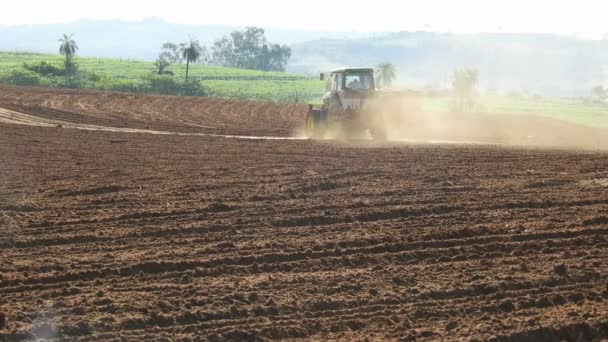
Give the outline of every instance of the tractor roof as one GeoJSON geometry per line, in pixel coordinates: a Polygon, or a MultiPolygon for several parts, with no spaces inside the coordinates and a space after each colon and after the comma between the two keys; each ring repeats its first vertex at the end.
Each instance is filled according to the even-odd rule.
{"type": "Polygon", "coordinates": [[[369,68],[339,68],[331,70],[331,73],[336,73],[351,72],[349,71],[356,72],[374,72],[374,70],[375,69],[367,67],[369,68]]]}

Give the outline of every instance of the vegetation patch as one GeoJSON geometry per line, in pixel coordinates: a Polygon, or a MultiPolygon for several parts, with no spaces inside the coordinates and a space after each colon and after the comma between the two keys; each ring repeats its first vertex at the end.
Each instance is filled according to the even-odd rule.
{"type": "MultiPolygon", "coordinates": [[[[185,83],[186,64],[173,64],[168,67],[172,74],[157,75],[154,62],[90,57],[74,57],[74,61],[78,64],[77,74],[73,76],[70,87],[77,88],[125,92],[202,96],[206,95],[227,98],[304,103],[320,99],[324,89],[323,83],[315,78],[294,74],[230,68],[198,64],[190,64],[189,69],[189,80],[185,83]]],[[[0,52],[0,83],[23,86],[66,87],[63,59],[60,55],[29,53],[0,52]]]]}

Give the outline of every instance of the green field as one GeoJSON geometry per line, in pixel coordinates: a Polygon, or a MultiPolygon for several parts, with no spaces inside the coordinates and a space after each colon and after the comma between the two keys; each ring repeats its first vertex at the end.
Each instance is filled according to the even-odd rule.
{"type": "MultiPolygon", "coordinates": [[[[316,78],[295,74],[278,72],[267,72],[193,64],[189,72],[190,78],[199,80],[210,96],[229,97],[263,100],[308,102],[320,98],[324,90],[324,84],[316,78]]],[[[106,90],[119,90],[106,85],[113,82],[108,80],[116,80],[118,85],[130,82],[136,83],[153,74],[154,67],[152,62],[135,60],[88,57],[77,57],[76,61],[80,70],[101,77],[103,81],[94,82],[85,88],[96,88],[106,90]]],[[[0,73],[23,68],[23,63],[34,64],[44,61],[58,67],[63,66],[63,57],[59,55],[28,53],[0,52],[0,73]]],[[[184,80],[186,68],[185,64],[173,64],[168,69],[174,73],[174,78],[179,81],[184,80]]]]}
{"type": "MultiPolygon", "coordinates": [[[[271,72],[228,68],[196,64],[190,66],[190,77],[199,80],[209,96],[232,98],[289,102],[312,103],[318,104],[324,92],[324,83],[316,78],[291,73],[271,72]]],[[[588,126],[608,128],[608,106],[582,98],[571,99],[492,95],[481,95],[476,98],[473,106],[470,110],[476,112],[498,114],[504,113],[543,116],[567,121],[588,126]]],[[[135,60],[86,57],[77,57],[79,71],[88,76],[80,87],[86,88],[117,91],[146,91],[140,87],[154,72],[153,62],[135,60]]],[[[59,55],[13,52],[0,52],[0,82],[3,75],[16,70],[23,70],[23,63],[33,64],[44,61],[61,68],[64,59],[59,55]]],[[[423,105],[424,111],[441,112],[449,112],[453,110],[453,98],[449,96],[435,96],[425,98],[423,105]]],[[[174,72],[173,79],[177,82],[182,82],[185,75],[185,64],[174,64],[168,69],[174,72]]],[[[45,79],[38,85],[60,87],[64,85],[64,78],[57,77],[50,79],[45,79]]]]}
{"type": "MultiPolygon", "coordinates": [[[[484,95],[477,98],[471,111],[480,113],[499,114],[515,114],[540,116],[552,118],[592,127],[608,128],[608,105],[604,104],[594,103],[588,99],[582,98],[553,98],[531,97],[521,97],[494,95],[484,95]]],[[[430,97],[425,99],[423,106],[423,110],[433,112],[448,112],[452,110],[453,98],[446,96],[442,97],[430,97]]]]}

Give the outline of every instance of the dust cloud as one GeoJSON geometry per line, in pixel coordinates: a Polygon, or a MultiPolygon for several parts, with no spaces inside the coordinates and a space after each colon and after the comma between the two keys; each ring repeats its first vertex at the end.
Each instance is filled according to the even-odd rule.
{"type": "Polygon", "coordinates": [[[443,113],[423,112],[415,99],[401,99],[389,101],[384,105],[379,106],[382,118],[382,124],[390,139],[438,140],[449,141],[476,142],[483,142],[519,146],[576,149],[599,150],[608,150],[608,131],[579,125],[559,120],[524,114],[499,114],[458,112],[450,113],[443,113]]]}
{"type": "MultiPolygon", "coordinates": [[[[443,113],[422,111],[421,106],[423,98],[419,96],[394,94],[380,96],[373,106],[373,125],[384,131],[388,141],[475,143],[497,144],[521,147],[550,148],[584,150],[608,150],[608,130],[588,127],[550,118],[525,114],[501,114],[454,112],[443,113]]],[[[320,138],[335,139],[345,139],[344,135],[334,130],[329,130],[320,138]]],[[[348,138],[362,138],[349,136],[348,138]]]]}

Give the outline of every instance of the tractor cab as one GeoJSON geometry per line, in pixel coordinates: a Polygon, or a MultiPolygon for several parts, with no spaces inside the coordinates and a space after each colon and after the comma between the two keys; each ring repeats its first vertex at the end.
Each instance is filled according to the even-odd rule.
{"type": "MultiPolygon", "coordinates": [[[[326,80],[326,92],[323,98],[323,110],[327,113],[346,110],[359,110],[375,95],[374,68],[343,68],[332,70],[329,74],[326,80]]],[[[321,74],[321,80],[325,79],[325,74],[321,74]]]]}
{"type": "MultiPolygon", "coordinates": [[[[375,91],[374,74],[374,69],[370,68],[351,68],[347,69],[343,68],[341,69],[335,69],[330,72],[329,76],[326,80],[326,92],[339,91],[375,91]]],[[[325,80],[325,74],[321,73],[321,80],[325,80]]]]}

